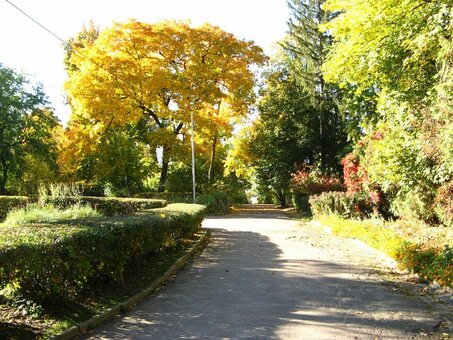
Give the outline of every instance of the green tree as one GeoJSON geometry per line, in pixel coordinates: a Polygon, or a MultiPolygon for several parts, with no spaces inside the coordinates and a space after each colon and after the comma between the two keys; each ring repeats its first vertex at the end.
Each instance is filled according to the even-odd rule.
{"type": "Polygon", "coordinates": [[[20,180],[24,158],[27,153],[34,153],[49,157],[54,153],[50,151],[54,145],[52,135],[54,129],[58,124],[58,120],[51,111],[46,108],[47,101],[41,86],[39,85],[34,86],[28,81],[24,75],[15,72],[15,71],[0,64],[0,166],[1,170],[0,177],[0,194],[7,194],[7,186],[10,180],[13,176],[20,180]]]}
{"type": "Polygon", "coordinates": [[[307,94],[304,99],[311,102],[311,117],[317,117],[317,121],[311,128],[317,128],[317,142],[312,145],[315,151],[317,165],[322,173],[339,173],[339,164],[335,163],[343,152],[345,133],[339,106],[340,93],[337,86],[325,83],[322,67],[331,44],[331,36],[326,32],[319,30],[319,25],[328,21],[331,15],[322,8],[324,0],[290,0],[288,2],[291,12],[288,37],[281,43],[284,50],[284,59],[294,80],[302,86],[307,94]]]}
{"type": "Polygon", "coordinates": [[[392,0],[372,1],[352,0],[346,1],[330,0],[325,3],[326,10],[340,13],[334,19],[323,25],[323,29],[333,34],[334,40],[333,46],[323,67],[326,80],[337,83],[342,87],[354,86],[358,95],[371,87],[377,89],[377,106],[378,118],[365,132],[369,135],[379,134],[380,138],[371,138],[360,163],[366,164],[369,178],[382,188],[391,199],[394,212],[398,215],[433,221],[437,218],[434,214],[436,202],[440,202],[441,187],[447,187],[453,180],[453,161],[451,148],[453,137],[452,90],[452,20],[453,2],[441,0],[420,0],[402,1],[392,0]]]}

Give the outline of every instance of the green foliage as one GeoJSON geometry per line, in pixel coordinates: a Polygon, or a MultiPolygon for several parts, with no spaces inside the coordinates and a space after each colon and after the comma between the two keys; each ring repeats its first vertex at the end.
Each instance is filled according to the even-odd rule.
{"type": "Polygon", "coordinates": [[[131,264],[136,263],[147,254],[159,252],[178,243],[180,239],[195,232],[200,226],[204,215],[205,207],[200,205],[173,204],[163,208],[138,213],[134,215],[112,218],[99,218],[91,223],[87,221],[73,224],[31,224],[24,226],[12,226],[4,224],[0,226],[0,261],[2,265],[0,272],[0,289],[13,289],[14,293],[40,304],[53,303],[76,296],[78,292],[101,280],[112,280],[122,283],[124,269],[131,264]]]}
{"type": "Polygon", "coordinates": [[[227,214],[232,203],[231,199],[227,193],[220,191],[211,191],[213,192],[201,194],[197,199],[197,203],[205,205],[209,214],[213,214],[218,215],[227,214]]]}
{"type": "Polygon", "coordinates": [[[21,180],[23,172],[24,159],[26,155],[38,155],[50,164],[55,165],[55,144],[52,137],[53,131],[58,124],[56,116],[45,107],[47,102],[41,86],[32,86],[24,75],[18,73],[0,64],[0,180],[0,194],[5,194],[8,186],[12,189],[17,191],[17,185],[21,180]]]}
{"type": "Polygon", "coordinates": [[[40,185],[38,189],[38,202],[44,205],[48,199],[53,200],[66,198],[70,198],[77,199],[81,197],[83,190],[83,186],[79,185],[75,183],[50,183],[47,185],[40,185]]]}
{"type": "Polygon", "coordinates": [[[1,219],[5,218],[8,214],[10,212],[16,209],[24,207],[30,202],[29,198],[24,196],[0,196],[0,219],[1,219]]]}
{"type": "Polygon", "coordinates": [[[347,147],[346,132],[347,120],[340,113],[340,107],[342,92],[335,84],[330,84],[325,81],[322,69],[322,65],[331,46],[332,40],[330,32],[319,30],[319,25],[325,23],[332,17],[323,7],[324,0],[289,0],[290,15],[288,36],[282,41],[283,53],[283,59],[291,77],[305,92],[305,99],[301,97],[295,100],[309,102],[310,109],[304,114],[311,116],[312,121],[304,127],[314,129],[309,133],[305,133],[305,138],[314,138],[315,142],[311,145],[316,163],[322,173],[337,173],[341,171],[338,164],[344,152],[343,148],[347,147]]]}
{"type": "Polygon", "coordinates": [[[289,190],[291,175],[296,169],[297,165],[306,162],[312,164],[316,161],[315,149],[318,144],[317,132],[319,128],[318,120],[308,101],[307,93],[289,74],[284,68],[267,73],[266,85],[261,91],[262,96],[259,104],[260,118],[254,123],[254,131],[250,143],[253,156],[253,164],[256,170],[257,181],[258,185],[272,190],[277,197],[280,205],[286,205],[286,196],[289,190]]]}
{"type": "Polygon", "coordinates": [[[70,206],[65,209],[59,209],[51,205],[46,205],[30,204],[23,208],[9,212],[3,224],[10,226],[19,226],[34,223],[41,223],[45,224],[66,222],[70,221],[95,218],[101,217],[102,215],[89,206],[75,205],[70,206]]]}
{"type": "Polygon", "coordinates": [[[52,204],[60,208],[65,208],[75,204],[82,204],[87,205],[107,216],[118,215],[126,215],[141,210],[151,209],[163,207],[168,203],[165,200],[153,199],[123,198],[117,197],[92,197],[88,196],[72,197],[55,197],[49,198],[44,202],[47,204],[52,204]]]}
{"type": "Polygon", "coordinates": [[[352,197],[348,195],[344,192],[325,192],[325,193],[310,196],[309,201],[311,211],[314,216],[331,215],[336,215],[346,217],[351,217],[354,213],[353,208],[354,206],[352,197]]]}
{"type": "Polygon", "coordinates": [[[452,4],[441,0],[426,1],[420,0],[405,1],[391,0],[382,0],[378,2],[371,0],[328,0],[324,6],[326,10],[339,14],[323,27],[325,32],[331,32],[335,41],[324,66],[326,79],[344,84],[356,84],[361,88],[378,85],[382,89],[399,92],[403,96],[400,101],[411,100],[418,101],[425,96],[434,83],[439,69],[436,64],[443,61],[438,59],[444,44],[450,39],[451,23],[450,19],[452,4]]]}
{"type": "Polygon", "coordinates": [[[407,1],[383,0],[378,2],[370,0],[327,0],[324,9],[336,13],[335,17],[323,25],[323,30],[332,34],[334,42],[323,68],[326,79],[355,92],[349,99],[347,110],[355,110],[359,107],[353,103],[366,104],[369,90],[374,94],[375,108],[361,113],[362,133],[366,134],[365,145],[356,145],[358,160],[370,184],[382,190],[389,200],[392,213],[399,217],[421,220],[434,224],[440,222],[448,224],[448,200],[444,199],[443,190],[453,178],[452,126],[453,80],[453,42],[451,38],[453,6],[451,2],[439,0],[427,1],[419,0],[407,1]],[[381,138],[373,138],[378,133],[381,138]]]}
{"type": "Polygon", "coordinates": [[[355,193],[353,194],[345,192],[324,192],[318,195],[312,195],[309,199],[310,208],[314,216],[331,215],[336,215],[348,218],[366,218],[377,214],[377,209],[368,196],[362,193],[355,193]]]}
{"type": "Polygon", "coordinates": [[[191,192],[185,192],[187,193],[181,192],[142,192],[144,193],[139,193],[134,195],[134,197],[138,198],[155,199],[165,200],[172,203],[192,203],[193,201],[193,193],[191,192]]]}
{"type": "Polygon", "coordinates": [[[424,279],[431,281],[436,281],[442,285],[453,287],[453,253],[452,248],[453,240],[450,234],[444,230],[440,230],[440,235],[433,240],[434,230],[428,232],[426,236],[422,239],[417,240],[409,235],[412,233],[418,235],[422,234],[427,227],[423,225],[408,232],[405,226],[398,224],[383,224],[383,221],[377,220],[370,220],[362,221],[345,219],[331,215],[320,217],[320,221],[330,227],[335,234],[364,241],[372,247],[385,253],[398,261],[400,266],[417,274],[424,279]]]}

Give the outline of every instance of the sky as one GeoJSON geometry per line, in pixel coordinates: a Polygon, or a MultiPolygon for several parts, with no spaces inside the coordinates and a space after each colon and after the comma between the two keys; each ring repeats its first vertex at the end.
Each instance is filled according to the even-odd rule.
{"type": "MultiPolygon", "coordinates": [[[[242,39],[251,40],[263,48],[269,56],[273,53],[275,42],[283,38],[287,29],[289,14],[286,0],[129,0],[125,1],[115,0],[9,0],[44,26],[65,41],[74,36],[80,31],[83,25],[91,20],[102,28],[110,27],[113,22],[124,22],[131,18],[148,23],[156,22],[168,19],[190,20],[195,27],[207,22],[216,25],[242,39]]],[[[17,10],[5,0],[0,0],[0,63],[19,72],[27,73],[33,82],[41,82],[52,106],[64,125],[70,116],[70,108],[65,104],[63,86],[66,76],[63,63],[64,50],[61,42],[17,10]]]]}

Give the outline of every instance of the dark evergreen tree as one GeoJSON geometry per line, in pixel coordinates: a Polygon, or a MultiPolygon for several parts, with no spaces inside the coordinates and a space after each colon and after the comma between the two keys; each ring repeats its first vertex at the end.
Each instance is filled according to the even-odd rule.
{"type": "Polygon", "coordinates": [[[347,140],[344,121],[340,112],[339,105],[340,91],[336,86],[325,83],[322,71],[323,64],[332,41],[329,34],[319,30],[319,25],[329,20],[329,14],[322,9],[323,0],[289,0],[288,4],[291,10],[291,17],[288,23],[289,27],[288,37],[282,43],[284,54],[289,71],[296,81],[304,88],[311,104],[310,115],[317,118],[317,122],[313,128],[317,127],[317,141],[312,145],[315,153],[315,161],[322,173],[338,173],[342,170],[338,161],[344,154],[344,149],[347,144],[347,140]]]}

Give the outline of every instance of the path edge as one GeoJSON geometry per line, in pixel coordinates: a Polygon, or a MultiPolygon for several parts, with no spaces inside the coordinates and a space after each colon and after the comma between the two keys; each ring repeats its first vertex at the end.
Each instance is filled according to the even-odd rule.
{"type": "Polygon", "coordinates": [[[131,309],[135,305],[153,293],[164,284],[178,271],[183,268],[190,258],[194,256],[196,252],[203,250],[207,244],[211,236],[210,230],[202,229],[203,234],[191,248],[182,256],[162,275],[158,278],[149,286],[133,296],[97,315],[85,321],[70,328],[62,333],[49,337],[53,340],[67,340],[72,339],[79,335],[85,334],[87,330],[95,328],[95,327],[119,314],[123,313],[131,309]]]}

